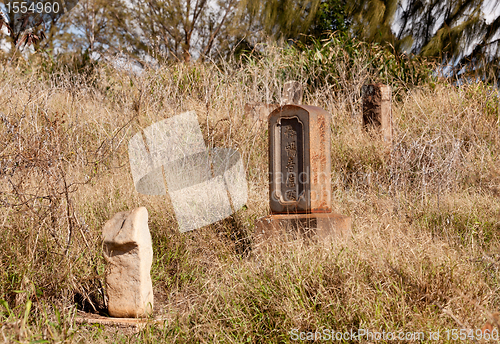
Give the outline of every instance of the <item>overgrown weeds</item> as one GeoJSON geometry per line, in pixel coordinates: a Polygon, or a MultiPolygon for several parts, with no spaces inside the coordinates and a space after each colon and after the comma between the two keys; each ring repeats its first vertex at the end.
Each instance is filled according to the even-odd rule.
{"type": "Polygon", "coordinates": [[[0,79],[0,219],[2,238],[0,242],[2,335],[5,341],[127,341],[128,334],[115,335],[112,328],[75,325],[75,305],[93,313],[105,308],[104,263],[101,253],[101,227],[114,213],[139,206],[147,206],[154,247],[153,279],[157,317],[165,318],[165,325],[150,325],[132,336],[142,342],[291,342],[291,331],[368,329],[374,331],[433,331],[464,327],[477,330],[489,317],[483,310],[497,311],[499,307],[498,286],[500,211],[500,128],[497,90],[482,83],[457,86],[432,77],[432,64],[393,54],[377,46],[333,39],[305,50],[270,45],[262,47],[259,57],[250,57],[243,63],[172,64],[137,75],[99,63],[83,75],[34,62],[7,66],[0,79]],[[298,242],[273,247],[267,252],[246,251],[256,218],[268,214],[267,131],[242,114],[246,102],[280,103],[282,85],[293,78],[307,85],[304,103],[323,107],[332,114],[332,189],[336,211],[354,217],[354,235],[351,241],[338,241],[327,248],[298,242]],[[249,196],[248,204],[231,219],[188,233],[179,233],[169,198],[140,195],[134,189],[128,162],[127,143],[131,136],[151,124],[187,110],[196,110],[207,147],[231,147],[240,150],[247,173],[249,196]],[[387,147],[375,134],[361,130],[361,85],[377,80],[393,86],[394,145],[387,147]]]}

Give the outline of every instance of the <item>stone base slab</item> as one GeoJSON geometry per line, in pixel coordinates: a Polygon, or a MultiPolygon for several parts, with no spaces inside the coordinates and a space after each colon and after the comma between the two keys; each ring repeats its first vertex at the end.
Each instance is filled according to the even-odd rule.
{"type": "Polygon", "coordinates": [[[351,235],[352,225],[352,221],[351,217],[333,213],[315,213],[313,214],[281,214],[271,215],[258,219],[256,223],[255,238],[257,242],[262,243],[271,241],[291,241],[299,239],[311,239],[314,241],[327,241],[342,237],[346,238],[351,235]]]}
{"type": "Polygon", "coordinates": [[[83,312],[84,311],[78,311],[74,319],[76,324],[97,324],[121,328],[130,328],[134,329],[138,331],[144,329],[148,324],[163,325],[167,319],[157,318],[121,318],[107,317],[96,314],[83,312]]]}

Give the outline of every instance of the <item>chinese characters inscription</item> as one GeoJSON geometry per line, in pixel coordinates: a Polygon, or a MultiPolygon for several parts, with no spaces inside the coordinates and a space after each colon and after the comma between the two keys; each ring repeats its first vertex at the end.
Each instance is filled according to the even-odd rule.
{"type": "Polygon", "coordinates": [[[285,203],[286,202],[297,202],[300,196],[299,174],[302,168],[300,158],[302,155],[301,149],[302,137],[302,124],[295,118],[290,119],[282,119],[281,124],[281,171],[283,178],[281,188],[285,203]]]}

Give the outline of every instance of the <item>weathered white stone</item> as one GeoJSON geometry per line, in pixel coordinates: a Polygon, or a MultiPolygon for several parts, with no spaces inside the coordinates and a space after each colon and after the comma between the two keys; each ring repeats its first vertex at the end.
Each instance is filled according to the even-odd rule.
{"type": "Polygon", "coordinates": [[[289,81],[284,84],[283,89],[283,94],[282,105],[293,104],[297,105],[301,105],[302,103],[303,93],[303,89],[302,84],[296,81],[289,81]]]}
{"type": "Polygon", "coordinates": [[[108,263],[108,271],[106,275],[106,281],[108,300],[108,311],[110,316],[117,317],[144,317],[152,312],[153,304],[153,298],[152,283],[150,273],[153,255],[151,237],[148,226],[148,213],[146,207],[140,207],[133,210],[115,214],[111,219],[107,221],[103,229],[103,251],[104,257],[108,263]]]}

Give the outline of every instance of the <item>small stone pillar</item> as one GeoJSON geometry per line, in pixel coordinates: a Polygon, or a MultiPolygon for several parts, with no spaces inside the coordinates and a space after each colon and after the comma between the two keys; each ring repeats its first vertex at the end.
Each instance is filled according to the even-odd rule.
{"type": "Polygon", "coordinates": [[[391,102],[392,94],[390,86],[379,83],[377,84],[366,85],[362,87],[363,99],[363,127],[367,128],[371,126],[381,130],[382,136],[385,142],[392,143],[392,123],[391,102]]]}
{"type": "Polygon", "coordinates": [[[153,293],[150,273],[153,255],[151,237],[148,226],[148,213],[146,207],[140,207],[133,210],[115,214],[113,218],[107,221],[103,229],[103,255],[108,264],[108,271],[106,275],[106,287],[108,298],[108,312],[111,317],[130,318],[144,317],[153,312],[153,293]]]}
{"type": "Polygon", "coordinates": [[[306,237],[313,236],[317,238],[324,238],[344,235],[350,233],[351,227],[351,218],[331,212],[331,195],[330,114],[318,107],[302,105],[285,105],[272,112],[269,117],[269,163],[270,203],[271,215],[258,220],[256,224],[256,234],[262,238],[267,239],[272,236],[278,236],[291,239],[296,238],[302,234],[306,237]]]}
{"type": "Polygon", "coordinates": [[[297,81],[289,81],[284,84],[283,89],[283,98],[282,105],[293,104],[299,105],[302,104],[303,92],[303,88],[301,83],[297,81]]]}

